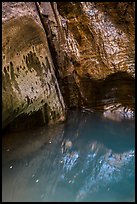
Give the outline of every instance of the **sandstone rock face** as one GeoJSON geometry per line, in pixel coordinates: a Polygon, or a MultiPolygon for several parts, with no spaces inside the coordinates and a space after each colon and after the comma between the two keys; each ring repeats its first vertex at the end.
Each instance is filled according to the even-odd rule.
{"type": "MultiPolygon", "coordinates": [[[[133,3],[118,3],[110,2],[112,3],[85,2],[73,3],[69,2],[64,4],[62,3],[58,3],[58,7],[60,14],[63,17],[66,24],[63,30],[66,39],[64,47],[67,55],[72,58],[72,62],[73,68],[65,70],[69,72],[69,75],[74,69],[81,77],[87,73],[94,79],[101,79],[113,73],[120,71],[126,71],[134,77],[134,59],[135,47],[134,40],[135,36],[134,19],[134,7],[133,3]]],[[[63,28],[63,21],[61,21],[63,28]]]]}
{"type": "MultiPolygon", "coordinates": [[[[2,73],[2,102],[3,108],[2,118],[4,127],[20,115],[25,114],[30,115],[38,111],[41,116],[44,123],[61,121],[65,119],[65,103],[67,108],[83,108],[91,110],[95,110],[108,111],[104,114],[105,118],[109,116],[108,107],[121,107],[121,110],[129,110],[134,111],[134,89],[135,67],[135,28],[134,24],[135,4],[131,2],[59,2],[3,2],[2,7],[2,37],[2,58],[3,62],[2,73]]],[[[113,108],[110,108],[110,112],[113,112],[113,108]]],[[[39,118],[39,114],[35,117],[39,118]]]]}
{"type": "Polygon", "coordinates": [[[42,118],[44,123],[48,122],[50,123],[59,121],[63,121],[65,118],[65,107],[64,103],[58,84],[54,71],[54,67],[50,53],[45,33],[37,12],[36,6],[34,2],[3,2],[2,15],[2,73],[2,123],[4,127],[20,115],[25,114],[30,115],[35,112],[41,111],[42,118]]]}
{"type": "Polygon", "coordinates": [[[42,2],[39,5],[40,14],[48,35],[48,39],[51,43],[51,54],[56,53],[56,73],[65,102],[68,108],[76,107],[97,108],[102,106],[102,110],[105,110],[105,106],[109,100],[109,105],[115,101],[111,100],[115,98],[116,103],[120,104],[129,108],[134,106],[134,89],[135,67],[135,30],[134,23],[135,5],[131,2],[110,2],[66,2],[64,3],[60,2],[56,3],[42,2]],[[121,101],[120,95],[125,99],[126,103],[123,104],[124,100],[121,101]],[[120,81],[122,78],[122,87],[120,90],[120,81]],[[132,97],[129,93],[129,89],[133,93],[132,97]],[[114,96],[109,99],[109,95],[113,95],[114,96]],[[109,85],[105,85],[107,81],[109,85]],[[115,75],[117,72],[117,78],[115,75]],[[109,76],[109,79],[105,79],[109,76]]]}

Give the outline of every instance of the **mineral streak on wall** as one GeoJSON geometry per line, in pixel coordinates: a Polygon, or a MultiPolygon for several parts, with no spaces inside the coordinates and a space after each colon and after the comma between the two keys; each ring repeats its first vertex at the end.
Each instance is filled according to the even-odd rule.
{"type": "Polygon", "coordinates": [[[48,45],[46,36],[37,11],[36,6],[34,2],[3,2],[2,5],[2,124],[3,128],[20,115],[25,114],[30,115],[33,113],[41,110],[42,117],[44,122],[53,123],[65,120],[65,107],[64,103],[58,84],[54,71],[54,67],[48,45]]]}
{"type": "Polygon", "coordinates": [[[135,59],[135,7],[133,2],[63,2],[39,2],[39,8],[43,22],[43,24],[47,31],[49,40],[52,48],[56,54],[56,66],[60,67],[59,73],[62,78],[71,74],[74,72],[82,76],[86,75],[88,73],[92,78],[97,79],[102,79],[113,73],[120,71],[125,71],[134,77],[135,75],[135,65],[134,67],[135,59]]]}
{"type": "Polygon", "coordinates": [[[3,62],[2,71],[2,118],[4,127],[20,115],[24,114],[31,115],[36,112],[41,112],[44,123],[52,123],[65,120],[65,106],[68,108],[76,107],[83,108],[108,110],[106,115],[110,115],[114,108],[119,110],[123,115],[123,109],[132,117],[134,110],[134,89],[135,67],[135,6],[134,2],[42,2],[3,2],[2,15],[2,50],[2,58],[3,62]]]}
{"type": "MultiPolygon", "coordinates": [[[[135,75],[135,17],[135,6],[133,2],[56,2],[40,2],[38,5],[44,29],[46,27],[48,41],[50,45],[51,54],[56,62],[56,76],[58,76],[59,85],[65,102],[68,107],[81,107],[88,106],[92,107],[93,105],[98,103],[99,91],[105,92],[99,82],[101,80],[105,80],[107,77],[117,73],[123,73],[122,78],[127,74],[129,77],[128,83],[130,84],[130,77],[134,79],[135,75]]],[[[108,90],[108,94],[112,92],[113,86],[108,90]]],[[[125,96],[129,94],[124,91],[125,96]]]]}
{"type": "Polygon", "coordinates": [[[105,78],[109,75],[116,72],[121,71],[127,71],[130,75],[135,76],[135,22],[135,8],[133,2],[67,2],[63,3],[59,2],[58,1],[57,6],[60,16],[63,34],[65,39],[64,50],[63,50],[67,57],[69,62],[67,66],[63,68],[66,75],[71,74],[75,70],[81,77],[87,73],[94,79],[100,79],[105,78]]]}

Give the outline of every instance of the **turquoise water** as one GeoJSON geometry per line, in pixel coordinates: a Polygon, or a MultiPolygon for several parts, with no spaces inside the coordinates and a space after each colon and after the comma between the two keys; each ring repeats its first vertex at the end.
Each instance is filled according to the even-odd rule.
{"type": "Polygon", "coordinates": [[[134,121],[121,121],[121,122],[104,119],[101,114],[95,113],[81,112],[71,111],[65,124],[54,125],[49,127],[44,127],[18,133],[19,132],[8,133],[3,136],[2,143],[2,200],[10,202],[12,201],[19,202],[24,201],[33,202],[37,201],[41,202],[48,201],[53,201],[57,202],[65,201],[69,202],[74,201],[78,202],[79,201],[103,201],[101,202],[114,201],[135,201],[135,125],[134,121]]]}

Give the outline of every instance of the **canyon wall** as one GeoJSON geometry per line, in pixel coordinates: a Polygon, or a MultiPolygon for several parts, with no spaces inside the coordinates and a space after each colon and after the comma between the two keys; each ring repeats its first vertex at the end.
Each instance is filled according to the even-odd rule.
{"type": "Polygon", "coordinates": [[[34,115],[34,118],[45,123],[53,123],[65,120],[65,108],[85,108],[89,110],[101,110],[106,111],[104,115],[106,117],[111,111],[118,110],[122,115],[124,111],[129,118],[133,116],[134,106],[135,51],[135,6],[134,2],[53,2],[3,2],[2,7],[2,122],[4,127],[15,119],[22,115],[34,115]]]}
{"type": "Polygon", "coordinates": [[[56,69],[56,74],[65,103],[68,108],[84,108],[92,110],[99,110],[106,111],[110,108],[112,113],[112,111],[117,109],[120,114],[125,115],[125,112],[129,112],[129,116],[133,116],[134,104],[134,99],[135,59],[135,6],[133,2],[86,2],[40,2],[38,7],[43,25],[46,29],[52,57],[56,61],[55,65],[56,69]]]}
{"type": "Polygon", "coordinates": [[[2,123],[4,127],[11,122],[20,115],[30,115],[36,113],[37,123],[40,119],[44,123],[53,123],[65,120],[65,107],[64,103],[58,84],[54,71],[54,65],[51,56],[47,41],[46,35],[38,15],[35,3],[33,2],[4,2],[2,5],[2,50],[2,123]]]}

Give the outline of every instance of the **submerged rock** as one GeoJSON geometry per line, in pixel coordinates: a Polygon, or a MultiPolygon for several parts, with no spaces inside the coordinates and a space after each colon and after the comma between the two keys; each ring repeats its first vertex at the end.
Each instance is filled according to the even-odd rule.
{"type": "Polygon", "coordinates": [[[120,104],[114,104],[116,105],[112,104],[114,105],[108,105],[104,106],[104,109],[103,116],[106,118],[117,121],[120,121],[124,119],[134,119],[134,112],[131,108],[125,107],[124,107],[120,104]]]}

